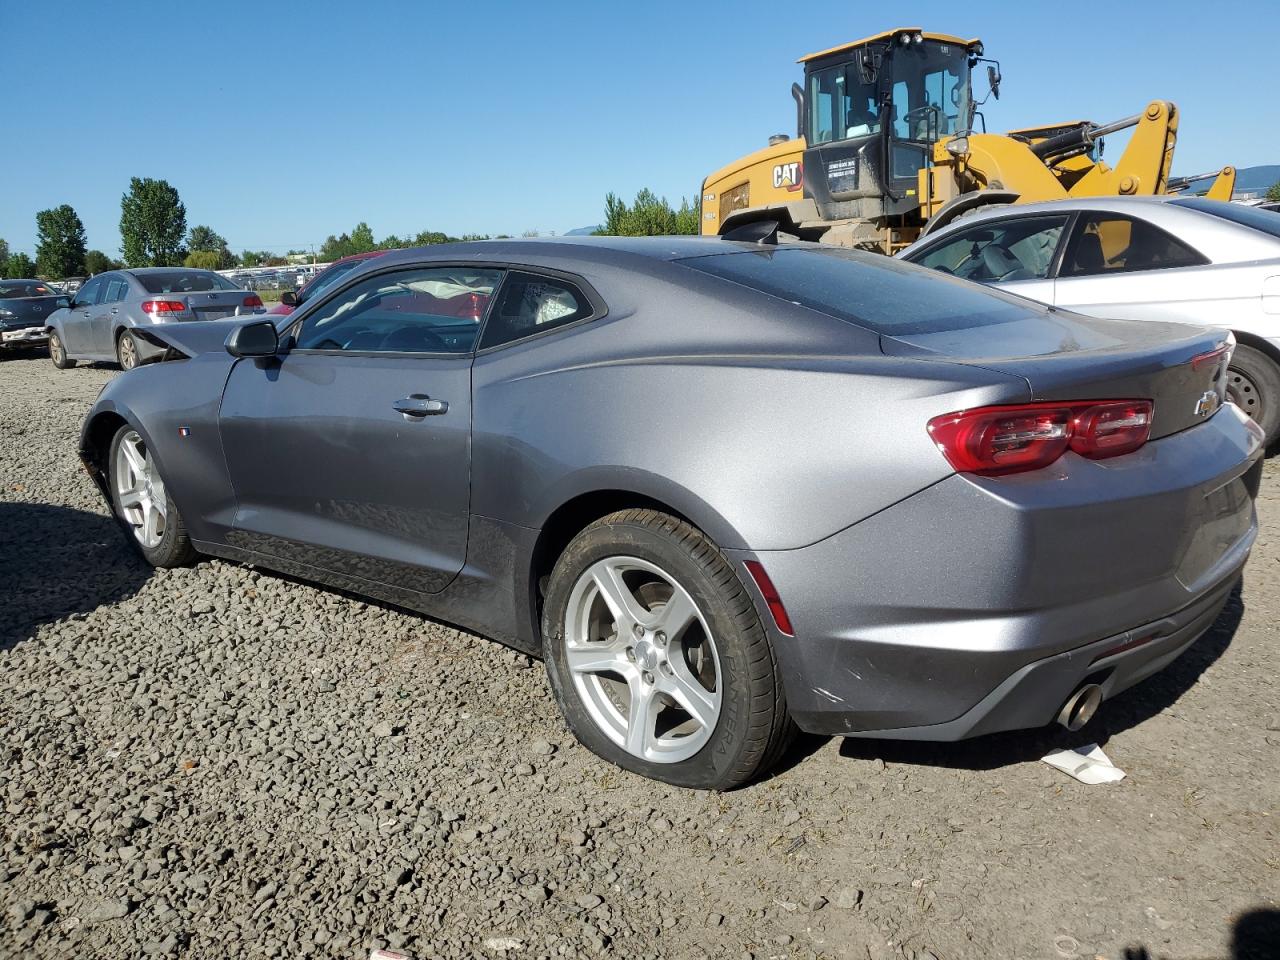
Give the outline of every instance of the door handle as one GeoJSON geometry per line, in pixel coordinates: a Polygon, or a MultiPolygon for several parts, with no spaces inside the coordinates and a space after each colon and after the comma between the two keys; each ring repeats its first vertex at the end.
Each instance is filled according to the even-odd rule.
{"type": "Polygon", "coordinates": [[[113,314],[118,314],[119,310],[119,308],[112,308],[110,312],[113,314]]]}
{"type": "Polygon", "coordinates": [[[423,394],[414,394],[392,403],[393,409],[403,414],[406,418],[418,419],[428,416],[445,414],[448,409],[448,402],[432,398],[423,394]]]}

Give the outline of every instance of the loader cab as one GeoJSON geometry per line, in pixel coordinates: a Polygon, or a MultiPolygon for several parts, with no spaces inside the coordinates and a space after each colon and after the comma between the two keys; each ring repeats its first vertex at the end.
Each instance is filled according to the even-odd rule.
{"type": "Polygon", "coordinates": [[[929,163],[936,142],[969,130],[973,117],[972,69],[983,52],[980,42],[901,27],[867,39],[804,57],[803,133],[806,141],[803,166],[806,193],[815,201],[823,219],[908,217],[919,209],[918,172],[929,163]]]}

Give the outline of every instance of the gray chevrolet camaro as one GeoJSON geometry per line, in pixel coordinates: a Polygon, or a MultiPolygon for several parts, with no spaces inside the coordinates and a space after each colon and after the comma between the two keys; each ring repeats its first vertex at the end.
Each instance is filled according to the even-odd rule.
{"type": "Polygon", "coordinates": [[[823,734],[949,740],[1058,721],[1076,729],[1100,702],[1165,666],[1211,625],[1238,579],[1255,536],[1262,432],[1224,397],[1231,335],[1205,327],[1083,318],[886,258],[817,246],[752,244],[700,238],[585,238],[462,244],[386,253],[289,317],[161,325],[137,331],[168,358],[112,381],[85,420],[80,453],[129,538],[156,567],[186,563],[203,554],[251,563],[368,595],[464,626],[544,659],[551,687],[573,733],[594,752],[627,768],[677,785],[728,789],[770,766],[795,727],[823,734]]]}

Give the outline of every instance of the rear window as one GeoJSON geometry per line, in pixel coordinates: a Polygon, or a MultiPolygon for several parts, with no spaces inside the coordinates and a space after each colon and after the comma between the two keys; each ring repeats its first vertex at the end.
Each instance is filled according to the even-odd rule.
{"type": "Polygon", "coordinates": [[[44,283],[29,281],[0,281],[0,299],[54,296],[58,294],[44,283]]]}
{"type": "Polygon", "coordinates": [[[890,336],[916,335],[957,330],[1015,321],[1041,308],[1021,298],[1016,298],[884,256],[841,249],[784,247],[736,254],[721,254],[678,261],[689,267],[890,336]]]}
{"type": "Polygon", "coordinates": [[[1170,201],[1172,204],[1192,209],[1257,230],[1270,236],[1280,238],[1280,213],[1234,203],[1211,200],[1204,198],[1184,198],[1170,201]]]}
{"type": "Polygon", "coordinates": [[[220,275],[207,271],[176,270],[133,274],[149,294],[195,292],[240,289],[233,283],[220,275]]]}

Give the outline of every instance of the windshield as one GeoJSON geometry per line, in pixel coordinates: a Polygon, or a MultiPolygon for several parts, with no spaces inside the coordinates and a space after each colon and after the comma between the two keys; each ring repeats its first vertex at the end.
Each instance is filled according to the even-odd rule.
{"type": "MultiPolygon", "coordinates": [[[[896,139],[929,142],[964,131],[968,124],[971,96],[970,70],[967,50],[962,46],[927,40],[920,43],[894,46],[886,62],[891,63],[892,131],[896,139]]],[[[876,92],[877,82],[862,82],[856,62],[847,62],[810,73],[806,101],[806,139],[810,145],[860,137],[881,132],[876,92]]]]}
{"type": "Polygon", "coordinates": [[[363,264],[366,260],[353,260],[334,264],[316,276],[311,282],[306,285],[298,299],[299,303],[319,295],[331,288],[344,276],[355,268],[363,264]]]}
{"type": "Polygon", "coordinates": [[[880,255],[832,248],[815,247],[807,248],[779,248],[748,253],[722,254],[680,260],[685,265],[888,336],[906,336],[964,329],[1021,320],[1039,308],[1030,302],[880,255]]]}
{"type": "Polygon", "coordinates": [[[134,273],[135,277],[149,294],[211,291],[216,290],[239,290],[238,286],[229,280],[213,272],[201,270],[174,270],[143,273],[134,273]]]}
{"type": "Polygon", "coordinates": [[[0,281],[0,299],[35,298],[35,297],[56,296],[56,292],[42,282],[25,281],[0,281]]]}
{"type": "Polygon", "coordinates": [[[1280,238],[1280,213],[1234,203],[1219,201],[1196,197],[1171,200],[1172,204],[1189,208],[1227,220],[1259,231],[1274,237],[1280,238]]]}

